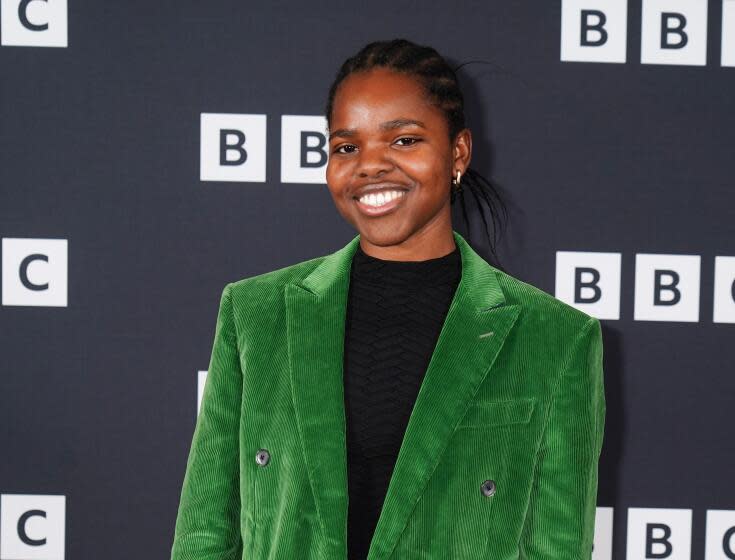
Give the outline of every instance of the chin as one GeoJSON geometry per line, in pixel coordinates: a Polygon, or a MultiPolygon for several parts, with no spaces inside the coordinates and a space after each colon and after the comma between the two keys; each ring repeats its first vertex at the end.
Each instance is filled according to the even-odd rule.
{"type": "Polygon", "coordinates": [[[405,241],[409,236],[401,227],[399,231],[394,227],[387,226],[381,227],[375,227],[373,226],[357,228],[361,237],[373,245],[386,247],[387,246],[398,245],[405,241]]]}

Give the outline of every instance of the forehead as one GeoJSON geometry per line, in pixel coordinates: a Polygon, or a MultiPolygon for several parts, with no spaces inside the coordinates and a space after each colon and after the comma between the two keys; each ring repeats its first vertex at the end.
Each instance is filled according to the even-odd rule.
{"type": "Polygon", "coordinates": [[[332,128],[347,127],[359,129],[375,128],[382,122],[398,118],[413,118],[425,122],[427,126],[441,126],[444,119],[441,110],[431,103],[418,79],[409,75],[398,73],[382,68],[378,68],[369,71],[352,74],[341,83],[335,95],[332,110],[332,128]]]}

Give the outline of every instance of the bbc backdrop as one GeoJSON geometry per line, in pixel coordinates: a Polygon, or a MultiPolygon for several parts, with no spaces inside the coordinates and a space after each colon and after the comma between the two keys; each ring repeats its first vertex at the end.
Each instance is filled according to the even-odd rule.
{"type": "MultiPolygon", "coordinates": [[[[0,193],[2,370],[0,384],[0,559],[168,558],[184,470],[213,339],[218,299],[224,284],[335,251],[355,234],[333,207],[325,182],[325,98],[339,64],[370,40],[404,37],[435,47],[455,65],[474,60],[459,71],[474,139],[473,166],[496,182],[510,204],[511,223],[499,249],[504,270],[599,318],[603,326],[607,414],[595,531],[594,560],[659,558],[720,560],[735,558],[735,516],[733,412],[735,408],[735,238],[733,160],[735,141],[735,0],[570,0],[538,3],[342,2],[67,2],[63,0],[0,0],[0,193]]],[[[457,213],[454,226],[490,261],[476,211],[467,229],[457,213]]]]}

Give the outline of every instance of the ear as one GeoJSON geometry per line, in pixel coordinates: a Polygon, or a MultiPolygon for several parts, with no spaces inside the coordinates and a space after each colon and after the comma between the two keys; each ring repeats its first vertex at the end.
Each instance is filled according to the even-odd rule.
{"type": "Polygon", "coordinates": [[[462,176],[470,165],[472,150],[472,135],[469,128],[466,128],[458,132],[453,144],[453,151],[452,174],[454,176],[458,170],[462,176]]]}

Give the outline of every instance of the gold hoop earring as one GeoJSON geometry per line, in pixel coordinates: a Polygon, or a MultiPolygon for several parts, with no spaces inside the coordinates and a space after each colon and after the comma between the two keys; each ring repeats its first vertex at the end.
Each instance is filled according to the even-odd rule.
{"type": "Polygon", "coordinates": [[[458,169],[456,179],[454,177],[452,180],[452,184],[456,189],[457,191],[461,190],[461,173],[458,169]]]}

